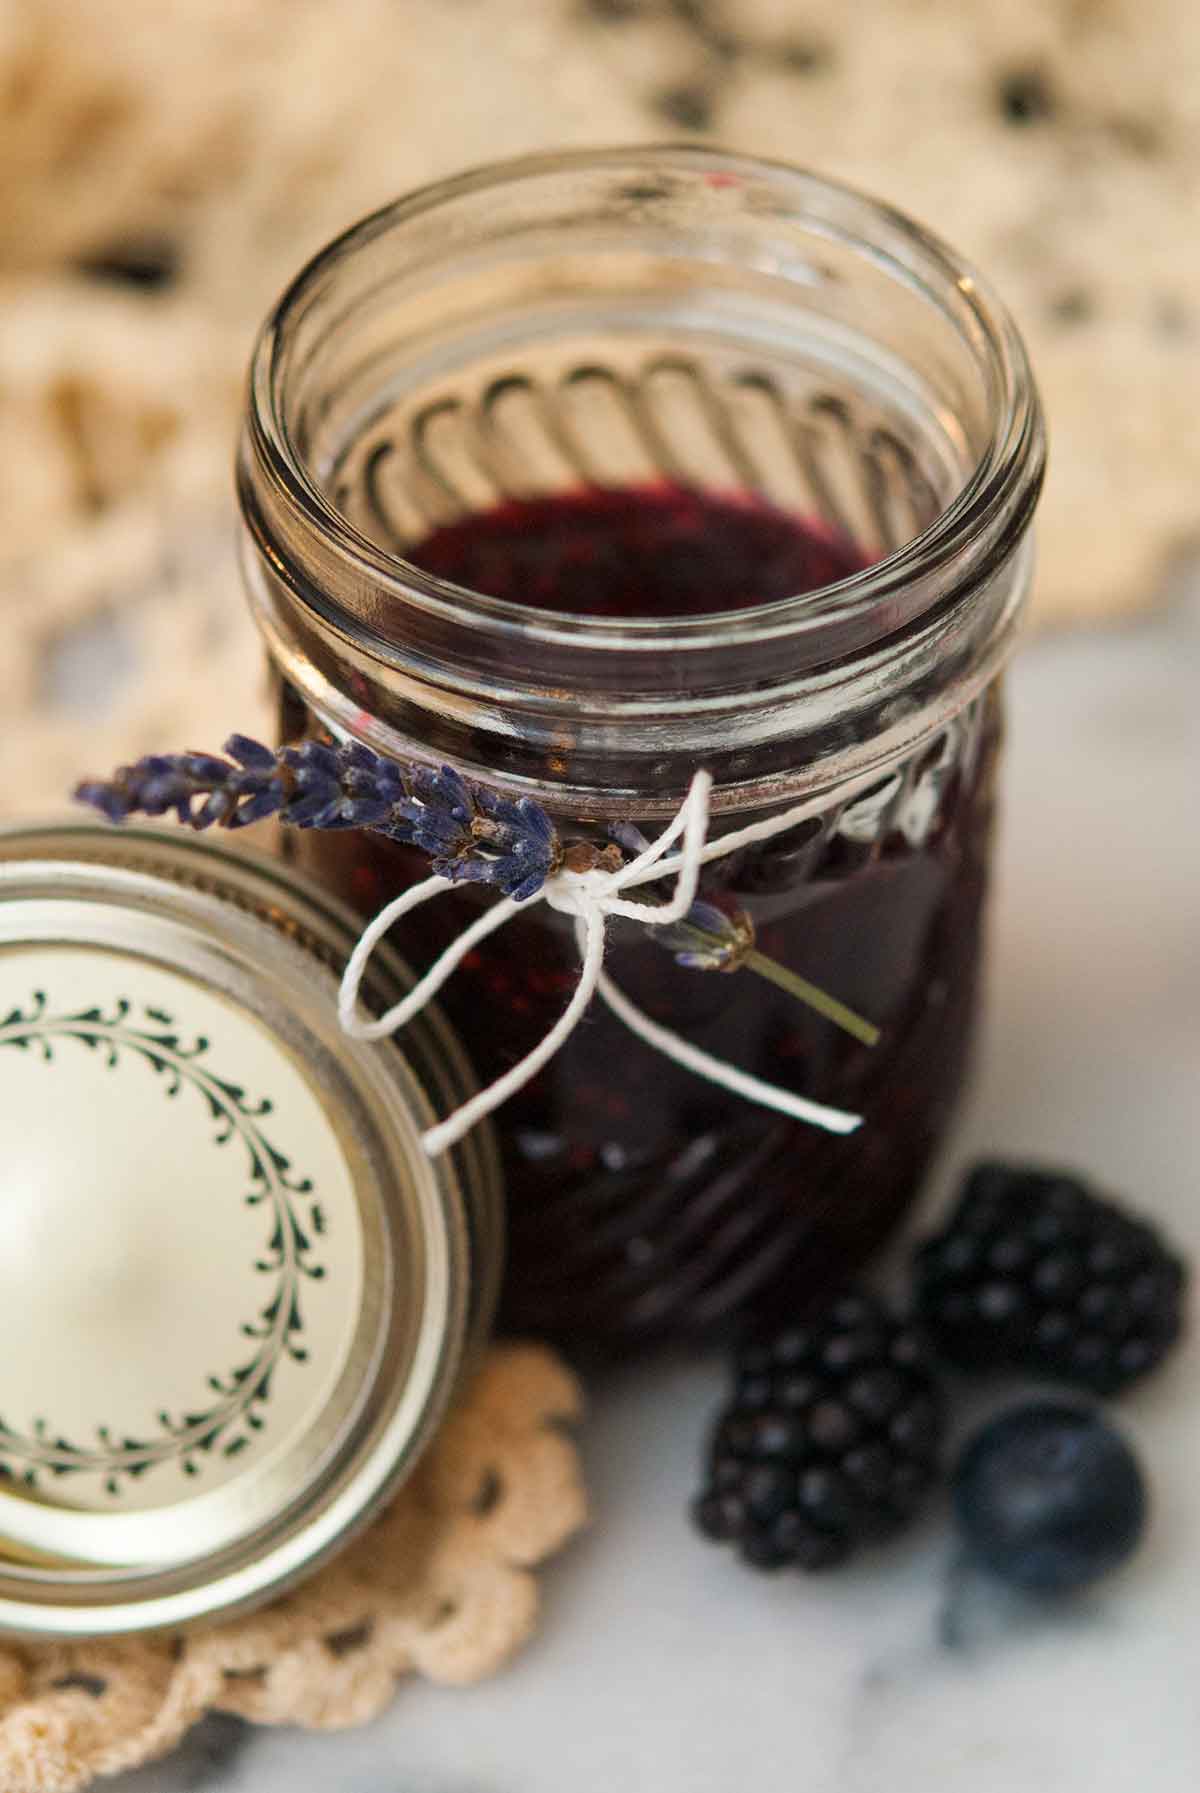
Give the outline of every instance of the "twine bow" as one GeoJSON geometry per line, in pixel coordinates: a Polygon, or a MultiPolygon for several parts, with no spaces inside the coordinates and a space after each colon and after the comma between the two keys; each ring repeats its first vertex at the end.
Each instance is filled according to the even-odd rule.
{"type": "Polygon", "coordinates": [[[682,922],[695,902],[702,865],[787,830],[816,811],[813,801],[709,842],[708,835],[711,775],[699,769],[679,810],[662,832],[637,857],[615,871],[559,869],[531,898],[505,897],[485,911],[450,944],[405,997],[379,1018],[366,1017],[357,1008],[361,984],[376,945],[398,920],[456,885],[439,873],[409,888],[382,909],[363,932],[347,964],[339,992],[338,1013],[343,1031],[358,1039],[375,1040],[395,1034],[426,1007],[468,954],[516,915],[541,903],[573,919],[580,960],[580,978],[561,1016],[525,1057],[421,1137],[425,1151],[433,1158],[447,1150],[536,1076],[568,1040],[597,995],[635,1035],[673,1061],[744,1098],[834,1133],[849,1134],[861,1124],[861,1117],[823,1105],[754,1076],[706,1052],[644,1014],[605,972],[606,928],[610,918],[628,918],[649,929],[682,922]],[[652,905],[627,900],[622,894],[636,886],[675,877],[674,889],[666,903],[652,905]],[[679,853],[668,852],[679,841],[679,853]]]}

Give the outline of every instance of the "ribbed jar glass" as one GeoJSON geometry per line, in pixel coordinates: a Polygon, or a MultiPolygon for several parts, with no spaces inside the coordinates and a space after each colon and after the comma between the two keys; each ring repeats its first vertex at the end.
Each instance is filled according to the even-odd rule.
{"type": "MultiPolygon", "coordinates": [[[[813,820],[709,867],[704,898],[753,922],[759,951],[860,1010],[884,1030],[874,1049],[846,1036],[754,970],[690,970],[632,922],[613,929],[609,970],[651,1016],[757,1075],[866,1117],[852,1138],[832,1137],[724,1092],[645,1046],[599,1005],[547,1069],[497,1116],[508,1183],[510,1255],[505,1311],[512,1325],[590,1343],[709,1333],[805,1300],[871,1252],[912,1199],[959,1096],[975,1012],[1004,666],[1027,592],[1044,446],[1038,401],[1019,336],[986,285],[946,247],[899,214],[811,174],[707,150],[665,147],[538,157],[472,174],[404,199],[351,230],[304,269],[268,320],[255,355],[239,471],[247,591],[278,676],[285,736],[331,732],[412,762],[448,763],[506,793],[532,795],[572,832],[663,825],[700,765],[714,774],[714,834],[812,797],[813,820]],[[511,565],[472,587],[432,551],[502,522],[527,559],[547,513],[557,517],[551,597],[524,603],[511,565]],[[623,588],[629,516],[693,523],[686,602],[638,603],[623,588]],[[833,580],[756,597],[762,565],[737,562],[742,518],[800,530],[833,580]],[[572,553],[591,596],[572,595],[572,553]],[[610,565],[616,596],[597,604],[610,565]],[[706,535],[716,510],[733,529],[706,535]]],[[[563,1008],[579,969],[570,923],[539,905],[475,952],[441,998],[487,1081],[529,1048],[563,1008]]],[[[423,868],[416,854],[365,834],[293,836],[293,851],[367,912],[423,868]]],[[[400,950],[419,964],[457,932],[484,894],[475,890],[422,911],[400,929],[400,950]]]]}

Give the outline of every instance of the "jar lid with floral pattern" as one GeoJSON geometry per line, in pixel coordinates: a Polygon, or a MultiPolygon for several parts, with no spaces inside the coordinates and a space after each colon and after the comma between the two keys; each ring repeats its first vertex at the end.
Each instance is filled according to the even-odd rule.
{"type": "MultiPolygon", "coordinates": [[[[492,1314],[501,1258],[498,1166],[486,1129],[434,1160],[421,1148],[421,1132],[473,1089],[471,1070],[443,1019],[427,1010],[397,1045],[347,1038],[337,1024],[336,979],[359,930],[349,912],[272,861],[154,830],[65,825],[0,832],[0,1576],[0,1631],[32,1636],[79,1636],[173,1626],[264,1600],[321,1562],[393,1492],[423,1450],[492,1314]]],[[[367,1005],[387,1008],[412,982],[403,962],[387,951],[373,959],[367,1005]]]]}

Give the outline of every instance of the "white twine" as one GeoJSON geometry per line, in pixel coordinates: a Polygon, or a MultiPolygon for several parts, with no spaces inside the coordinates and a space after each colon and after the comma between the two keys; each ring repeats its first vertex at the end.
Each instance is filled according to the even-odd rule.
{"type": "Polygon", "coordinates": [[[695,901],[701,869],[706,863],[783,832],[821,810],[823,802],[817,798],[709,842],[707,838],[712,777],[702,769],[695,774],[685,800],[667,827],[639,856],[615,872],[559,870],[532,897],[520,902],[506,897],[485,911],[450,944],[404,999],[375,1020],[358,1013],[359,990],[374,948],[395,922],[456,884],[437,874],[408,889],[382,909],[363,932],[346,967],[339,991],[338,1014],[345,1033],[369,1041],[394,1034],[425,1008],[469,952],[519,912],[527,912],[541,902],[573,918],[580,957],[580,979],[562,1015],[528,1055],[421,1137],[425,1151],[433,1158],[461,1140],[475,1124],[527,1084],[564,1045],[597,994],[632,1033],[676,1063],[745,1098],[834,1133],[849,1134],[861,1124],[861,1117],[817,1103],[753,1076],[709,1054],[646,1016],[604,971],[606,922],[612,917],[627,917],[646,927],[668,926],[683,919],[695,901]],[[673,876],[677,879],[669,901],[655,906],[623,900],[621,891],[673,876]],[[681,851],[667,858],[668,851],[682,835],[681,851]]]}

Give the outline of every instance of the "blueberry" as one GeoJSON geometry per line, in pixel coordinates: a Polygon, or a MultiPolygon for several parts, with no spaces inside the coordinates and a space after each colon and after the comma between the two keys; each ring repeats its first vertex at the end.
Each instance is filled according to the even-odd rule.
{"type": "Polygon", "coordinates": [[[1034,1593],[1065,1593],[1096,1580],[1126,1559],[1137,1545],[1145,1525],[1148,1498],[1142,1474],[1130,1447],[1097,1413],[1078,1405],[1047,1401],[1010,1409],[986,1425],[965,1446],[954,1477],[954,1497],[959,1523],[976,1558],[996,1576],[1034,1593]]]}

